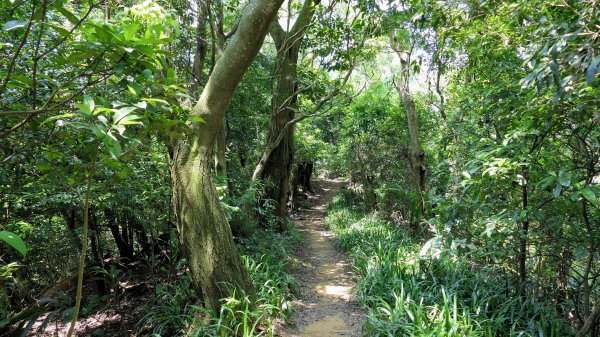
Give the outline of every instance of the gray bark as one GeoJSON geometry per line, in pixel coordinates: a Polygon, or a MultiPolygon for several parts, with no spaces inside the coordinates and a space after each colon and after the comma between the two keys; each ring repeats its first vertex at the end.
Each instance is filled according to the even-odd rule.
{"type": "Polygon", "coordinates": [[[218,130],[215,146],[215,171],[218,176],[226,178],[227,176],[226,150],[227,136],[227,131],[226,124],[225,119],[218,130]]]}
{"type": "Polygon", "coordinates": [[[398,55],[400,59],[400,71],[394,83],[397,90],[400,96],[406,113],[409,136],[409,149],[411,169],[414,183],[422,193],[425,189],[425,179],[424,154],[419,137],[419,128],[417,114],[414,102],[409,88],[410,66],[409,62],[410,54],[402,50],[399,45],[394,36],[392,39],[392,47],[398,55]]]}
{"type": "Polygon", "coordinates": [[[208,11],[206,0],[197,0],[197,8],[198,12],[197,21],[196,49],[193,62],[191,84],[190,91],[192,96],[194,97],[202,82],[204,62],[207,54],[206,31],[206,21],[208,16],[207,9],[208,11]]]}

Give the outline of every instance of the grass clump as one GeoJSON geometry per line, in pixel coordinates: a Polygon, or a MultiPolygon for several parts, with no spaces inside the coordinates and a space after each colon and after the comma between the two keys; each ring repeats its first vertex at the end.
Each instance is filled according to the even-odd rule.
{"type": "Polygon", "coordinates": [[[230,336],[272,336],[273,319],[288,319],[291,312],[286,300],[299,288],[297,282],[286,271],[286,264],[289,257],[286,247],[294,246],[297,241],[297,235],[293,232],[282,234],[271,231],[261,231],[250,237],[239,241],[245,266],[254,284],[257,294],[257,298],[254,304],[248,295],[232,288],[229,296],[223,299],[221,310],[217,313],[198,306],[189,275],[183,274],[173,281],[157,285],[155,289],[155,295],[141,310],[146,313],[138,327],[139,334],[157,336],[193,336],[197,337],[230,336]]]}
{"type": "Polygon", "coordinates": [[[326,223],[335,232],[340,246],[350,254],[356,272],[360,278],[356,290],[358,299],[364,307],[367,314],[364,330],[365,335],[372,336],[567,336],[574,335],[571,325],[556,314],[551,302],[538,297],[521,296],[514,276],[493,268],[477,265],[465,258],[443,255],[434,256],[421,254],[421,245],[407,229],[385,220],[376,213],[368,211],[360,197],[351,191],[345,191],[334,199],[328,208],[326,223]]]}

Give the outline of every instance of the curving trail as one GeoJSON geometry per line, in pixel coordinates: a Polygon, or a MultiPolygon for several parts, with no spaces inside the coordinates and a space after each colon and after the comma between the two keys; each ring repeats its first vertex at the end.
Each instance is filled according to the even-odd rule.
{"type": "Polygon", "coordinates": [[[301,285],[301,297],[292,303],[296,311],[292,317],[291,322],[276,334],[283,337],[322,337],[345,336],[360,336],[360,328],[364,316],[353,300],[352,292],[354,284],[354,279],[347,261],[347,256],[335,247],[332,233],[324,228],[324,220],[326,207],[344,184],[340,181],[330,180],[321,180],[314,183],[315,193],[308,198],[309,208],[298,211],[293,217],[294,223],[302,236],[303,242],[297,250],[299,261],[291,272],[301,285]]]}

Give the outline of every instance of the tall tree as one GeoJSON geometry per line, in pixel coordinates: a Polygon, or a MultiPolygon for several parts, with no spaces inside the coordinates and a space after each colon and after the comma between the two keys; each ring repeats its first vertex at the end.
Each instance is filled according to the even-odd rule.
{"type": "Polygon", "coordinates": [[[226,295],[224,283],[229,283],[250,293],[253,291],[251,282],[245,270],[234,243],[226,215],[219,202],[212,178],[210,161],[215,139],[235,90],[247,69],[259,50],[270,25],[284,0],[256,0],[249,3],[241,17],[237,30],[217,61],[197,103],[191,111],[194,116],[203,119],[202,123],[193,123],[190,127],[190,133],[177,144],[174,155],[172,171],[173,187],[173,201],[182,246],[187,258],[195,289],[203,299],[206,305],[213,308],[220,307],[219,299],[226,295]]]}
{"type": "Polygon", "coordinates": [[[282,217],[286,215],[286,206],[288,198],[289,185],[294,156],[293,138],[294,126],[285,126],[294,119],[298,90],[298,81],[297,70],[300,47],[313,16],[315,7],[321,0],[305,0],[293,26],[287,32],[276,19],[271,25],[270,34],[274,41],[277,51],[277,60],[275,66],[274,75],[276,82],[272,98],[271,117],[266,147],[261,159],[255,170],[253,180],[262,179],[272,181],[267,188],[265,197],[275,201],[275,215],[282,217]]]}
{"type": "Polygon", "coordinates": [[[206,22],[208,18],[208,9],[206,0],[196,0],[196,6],[197,14],[196,18],[197,22],[196,45],[191,73],[191,82],[190,91],[193,97],[194,96],[202,83],[203,71],[207,51],[206,22]]]}
{"type": "Polygon", "coordinates": [[[422,193],[425,188],[424,152],[421,146],[419,135],[419,128],[417,114],[414,101],[411,94],[409,86],[410,72],[410,59],[412,51],[406,51],[403,47],[398,35],[395,32],[391,40],[392,47],[398,55],[400,62],[400,70],[394,82],[396,89],[400,96],[406,113],[409,136],[409,152],[412,175],[416,185],[422,193]]]}

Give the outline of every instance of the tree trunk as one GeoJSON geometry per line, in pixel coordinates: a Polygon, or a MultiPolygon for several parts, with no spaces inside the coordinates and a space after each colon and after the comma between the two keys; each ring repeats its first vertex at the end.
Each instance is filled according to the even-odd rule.
{"type": "MultiPolygon", "coordinates": [[[[274,200],[274,216],[285,217],[287,213],[286,207],[288,198],[289,185],[294,156],[294,140],[293,136],[294,126],[285,128],[286,124],[293,119],[295,114],[293,109],[297,99],[297,63],[299,48],[298,40],[290,46],[284,43],[278,46],[278,54],[275,75],[277,85],[272,97],[272,108],[267,141],[267,148],[273,148],[267,158],[260,179],[270,181],[265,190],[265,198],[274,200]],[[277,137],[282,139],[276,144],[277,137]],[[283,132],[283,138],[278,136],[283,132]]],[[[285,230],[284,221],[280,230],[285,230]]]]}
{"type": "Polygon", "coordinates": [[[299,190],[300,186],[304,195],[306,195],[306,193],[311,191],[310,180],[312,175],[313,167],[313,162],[299,162],[294,168],[292,174],[291,185],[290,198],[291,208],[295,210],[298,208],[300,194],[299,190]]]}
{"type": "Polygon", "coordinates": [[[107,221],[107,225],[110,230],[113,237],[115,241],[117,248],[119,252],[119,257],[126,263],[130,263],[133,258],[133,248],[129,245],[125,236],[123,236],[119,225],[118,225],[116,216],[112,210],[105,209],[105,216],[107,221]]]}
{"type": "Polygon", "coordinates": [[[94,277],[94,282],[99,295],[101,296],[109,294],[109,288],[103,273],[105,270],[104,262],[100,248],[100,244],[98,223],[95,208],[90,207],[91,212],[89,221],[91,233],[90,237],[92,261],[93,261],[92,266],[96,267],[101,270],[96,270],[94,277]]]}
{"type": "MultiPolygon", "coordinates": [[[[223,30],[223,0],[218,0],[215,5],[216,16],[211,24],[211,34],[213,41],[213,62],[211,65],[211,73],[216,61],[216,57],[222,53],[224,49],[225,38],[225,34],[223,30]]],[[[225,118],[219,128],[214,148],[215,170],[217,176],[227,178],[226,148],[227,134],[227,124],[225,118]]],[[[207,12],[212,18],[212,12],[209,5],[207,8],[207,12]]],[[[201,1],[208,1],[206,0],[198,0],[201,1]]]]}
{"type": "MultiPolygon", "coordinates": [[[[527,257],[527,250],[529,227],[530,224],[528,219],[528,215],[526,214],[522,222],[521,235],[519,247],[518,265],[518,269],[519,279],[522,287],[524,286],[527,280],[527,271],[526,267],[527,257]]],[[[521,187],[522,197],[522,208],[524,212],[528,213],[528,195],[527,184],[528,180],[527,171],[523,166],[522,171],[522,175],[525,181],[521,187]]]]}
{"type": "MultiPolygon", "coordinates": [[[[287,206],[294,154],[294,126],[285,126],[294,119],[298,91],[297,74],[297,65],[300,47],[314,13],[314,5],[320,1],[310,0],[305,0],[303,5],[293,26],[289,31],[285,31],[276,19],[272,24],[270,33],[275,43],[277,50],[277,60],[274,71],[276,86],[272,97],[271,116],[266,148],[257,167],[252,180],[261,179],[271,181],[265,190],[265,198],[274,200],[274,215],[284,218],[287,214],[287,206]]],[[[285,222],[282,222],[280,230],[285,230],[285,222]]]]}
{"type": "Polygon", "coordinates": [[[314,166],[313,162],[307,161],[309,162],[303,162],[302,165],[302,169],[301,171],[299,167],[299,183],[302,187],[304,193],[313,191],[312,190],[311,188],[311,184],[310,184],[314,166]]]}
{"type": "Polygon", "coordinates": [[[409,135],[409,154],[412,174],[415,184],[423,194],[425,190],[425,180],[424,153],[421,146],[419,136],[419,128],[417,114],[413,98],[410,92],[409,84],[410,76],[410,62],[411,52],[402,49],[402,41],[399,41],[397,33],[393,32],[390,43],[392,48],[398,55],[400,62],[400,70],[397,77],[394,81],[395,86],[400,96],[407,118],[407,124],[409,135]]]}
{"type": "Polygon", "coordinates": [[[238,29],[217,61],[197,103],[192,110],[192,114],[204,119],[205,123],[192,123],[187,138],[180,141],[175,148],[172,170],[173,194],[173,201],[182,248],[187,260],[195,289],[207,306],[216,310],[220,308],[220,299],[227,295],[225,283],[231,284],[252,295],[253,289],[251,281],[243,266],[240,256],[234,244],[232,234],[224,211],[220,205],[212,179],[210,162],[217,132],[222,123],[235,90],[247,69],[258,52],[262,44],[270,23],[274,18],[283,0],[255,0],[248,4],[239,22],[238,29]]]}
{"type": "Polygon", "coordinates": [[[224,282],[252,293],[252,284],[246,272],[233,240],[232,234],[226,217],[217,197],[216,190],[213,183],[209,161],[212,144],[204,145],[198,142],[190,147],[183,145],[178,146],[174,166],[174,197],[175,211],[178,216],[178,226],[181,241],[198,295],[212,308],[220,308],[219,299],[227,296],[224,282]]]}
{"type": "Polygon", "coordinates": [[[226,150],[227,136],[227,132],[225,120],[220,126],[219,130],[217,134],[215,146],[215,169],[217,176],[224,177],[222,178],[227,178],[226,150]]]}
{"type": "Polygon", "coordinates": [[[299,164],[294,167],[292,171],[291,182],[291,189],[289,193],[289,197],[292,210],[296,210],[298,208],[299,200],[298,201],[299,193],[299,176],[300,164],[299,164]]]}
{"type": "Polygon", "coordinates": [[[202,83],[204,61],[207,53],[206,32],[207,9],[208,11],[206,0],[197,0],[197,8],[198,12],[197,21],[196,48],[193,64],[192,71],[190,92],[193,98],[195,96],[197,91],[202,83]]]}
{"type": "Polygon", "coordinates": [[[406,113],[409,136],[409,154],[412,174],[415,184],[421,192],[424,192],[425,186],[424,153],[421,146],[419,136],[419,128],[417,114],[413,98],[409,89],[409,73],[408,54],[401,51],[397,51],[400,58],[401,70],[395,85],[400,96],[406,113]]]}

